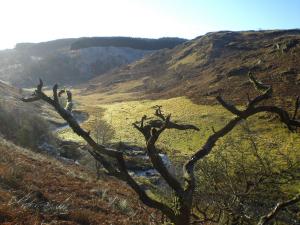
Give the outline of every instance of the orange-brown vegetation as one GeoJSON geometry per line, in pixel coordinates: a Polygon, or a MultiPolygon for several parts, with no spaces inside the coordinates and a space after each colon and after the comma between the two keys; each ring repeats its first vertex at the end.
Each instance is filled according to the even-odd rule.
{"type": "Polygon", "coordinates": [[[153,211],[140,205],[134,192],[121,182],[108,177],[104,176],[97,181],[94,175],[79,165],[73,164],[65,164],[61,162],[16,146],[1,139],[0,152],[0,224],[43,224],[87,224],[147,224],[149,220],[149,216],[153,211]]]}
{"type": "Polygon", "coordinates": [[[172,49],[161,50],[136,62],[126,66],[121,69],[99,76],[91,81],[88,85],[81,86],[85,91],[82,93],[93,96],[94,93],[110,94],[119,93],[120,88],[127,86],[135,81],[140,81],[140,86],[132,85],[131,90],[126,90],[127,96],[123,95],[123,99],[127,97],[131,100],[133,99],[146,98],[154,99],[175,97],[180,96],[186,96],[198,103],[207,104],[216,103],[214,97],[220,93],[227,99],[240,103],[247,99],[247,90],[249,89],[250,94],[254,94],[247,76],[248,71],[254,72],[259,79],[266,83],[273,85],[275,91],[278,95],[279,101],[289,101],[294,95],[299,95],[300,71],[299,63],[300,59],[300,30],[277,30],[273,31],[259,31],[235,32],[225,31],[209,33],[179,45],[172,49]]]}

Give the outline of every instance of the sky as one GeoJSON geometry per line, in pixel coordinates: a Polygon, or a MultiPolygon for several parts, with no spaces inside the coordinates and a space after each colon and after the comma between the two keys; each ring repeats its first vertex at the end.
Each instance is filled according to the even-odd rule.
{"type": "Polygon", "coordinates": [[[122,36],[155,38],[164,37],[179,37],[191,39],[209,32],[223,30],[235,30],[286,29],[300,28],[300,0],[0,0],[0,49],[13,48],[17,42],[40,42],[63,38],[98,36],[122,36]]]}

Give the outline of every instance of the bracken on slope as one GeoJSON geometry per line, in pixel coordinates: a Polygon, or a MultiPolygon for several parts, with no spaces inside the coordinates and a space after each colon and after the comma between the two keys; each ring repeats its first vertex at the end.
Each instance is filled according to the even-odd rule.
{"type": "Polygon", "coordinates": [[[146,208],[140,205],[134,193],[122,183],[111,178],[104,176],[97,181],[94,175],[79,165],[70,162],[67,164],[48,157],[17,146],[1,138],[0,145],[0,224],[24,224],[28,225],[39,224],[93,224],[97,225],[102,224],[148,224],[149,215],[154,211],[146,208]]]}
{"type": "Polygon", "coordinates": [[[135,86],[129,92],[139,92],[134,96],[146,98],[167,98],[177,96],[187,96],[198,102],[211,104],[218,93],[222,93],[226,98],[238,102],[244,102],[247,98],[247,89],[252,95],[251,86],[247,75],[250,70],[261,80],[265,83],[273,85],[275,92],[279,94],[278,99],[289,101],[289,98],[299,94],[300,72],[300,30],[275,30],[271,31],[252,31],[238,32],[224,31],[209,33],[179,45],[172,49],[165,49],[154,53],[132,64],[125,66],[120,70],[111,72],[93,79],[90,84],[85,86],[85,94],[113,91],[117,91],[119,87],[138,80],[141,85],[135,86]]]}

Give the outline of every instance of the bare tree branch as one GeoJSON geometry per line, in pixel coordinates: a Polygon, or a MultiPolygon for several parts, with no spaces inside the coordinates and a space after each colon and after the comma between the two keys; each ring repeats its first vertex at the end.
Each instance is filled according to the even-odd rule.
{"type": "Polygon", "coordinates": [[[65,110],[70,111],[72,111],[73,105],[72,98],[72,94],[70,90],[63,89],[58,92],[58,97],[61,97],[62,95],[62,94],[66,93],[67,97],[67,101],[66,103],[65,110]]]}
{"type": "Polygon", "coordinates": [[[266,215],[261,217],[260,221],[259,221],[258,225],[265,225],[269,223],[273,219],[274,219],[279,212],[287,207],[295,204],[299,202],[300,202],[300,194],[298,194],[298,195],[291,199],[286,201],[277,203],[277,205],[266,215]]]}
{"type": "Polygon", "coordinates": [[[158,201],[150,197],[149,196],[128,173],[122,152],[114,149],[109,149],[102,145],[96,143],[93,139],[88,132],[82,129],[72,114],[72,94],[70,91],[62,90],[58,92],[58,84],[54,85],[53,90],[53,99],[47,96],[42,90],[43,84],[41,79],[40,82],[33,94],[28,98],[22,98],[22,101],[27,102],[34,102],[32,101],[42,100],[53,106],[59,114],[69,125],[75,133],[83,138],[93,149],[88,149],[89,153],[107,169],[111,174],[121,180],[125,181],[131,188],[135,190],[142,202],[146,205],[150,207],[158,209],[166,215],[173,221],[175,221],[175,215],[171,208],[165,204],[158,201]],[[65,108],[60,105],[58,99],[63,93],[67,93],[67,103],[65,108]],[[117,168],[102,156],[105,155],[111,157],[117,160],[117,168]]]}
{"type": "Polygon", "coordinates": [[[284,110],[278,107],[274,106],[256,106],[261,102],[271,97],[272,93],[272,87],[268,85],[264,85],[256,80],[254,77],[249,75],[253,83],[258,87],[255,87],[264,93],[258,96],[254,99],[249,102],[245,110],[242,111],[237,109],[236,107],[228,103],[219,96],[218,95],[217,99],[221,105],[236,116],[236,117],[228,122],[224,127],[219,130],[214,132],[207,140],[203,146],[185,163],[183,169],[184,173],[185,185],[186,185],[185,189],[186,191],[195,189],[195,183],[194,168],[195,164],[198,160],[202,159],[209,154],[216,143],[219,139],[223,137],[231,131],[237,125],[243,120],[258,113],[264,112],[268,112],[273,113],[278,115],[283,123],[287,125],[287,126],[290,131],[294,131],[298,127],[300,127],[300,122],[290,117],[288,113],[284,110]]]}
{"type": "Polygon", "coordinates": [[[295,103],[295,107],[294,112],[292,119],[293,117],[293,120],[295,120],[297,116],[298,110],[300,106],[300,100],[298,95],[295,103]]]}
{"type": "Polygon", "coordinates": [[[256,106],[258,103],[271,97],[272,87],[268,85],[268,89],[261,95],[252,100],[247,106],[246,110],[242,111],[239,110],[234,106],[228,103],[219,96],[217,98],[221,105],[229,111],[236,115],[237,117],[233,119],[226,125],[221,129],[209,137],[207,141],[200,150],[197,151],[186,164],[185,168],[189,171],[193,167],[195,162],[209,154],[211,150],[215,144],[218,139],[224,136],[228,133],[242,120],[261,112],[268,112],[273,113],[278,115],[283,123],[287,125],[288,129],[292,131],[296,129],[294,128],[300,126],[300,122],[290,117],[288,113],[284,110],[278,107],[274,106],[256,106]]]}
{"type": "Polygon", "coordinates": [[[216,98],[221,105],[225,108],[232,113],[236,115],[241,116],[242,112],[243,111],[238,110],[235,106],[223,100],[224,99],[220,96],[217,96],[216,98]]]}
{"type": "MultiPolygon", "coordinates": [[[[53,90],[53,98],[48,97],[42,90],[43,84],[42,79],[31,97],[21,99],[25,102],[33,102],[41,99],[54,107],[59,114],[70,126],[75,133],[80,136],[93,148],[88,150],[91,155],[105,167],[111,174],[119,179],[124,181],[136,192],[143,203],[148,206],[158,209],[163,213],[176,225],[189,224],[192,213],[193,201],[193,196],[195,189],[195,183],[194,167],[197,162],[210,154],[217,141],[229,133],[242,121],[258,113],[267,112],[277,115],[290,131],[295,131],[300,125],[300,121],[296,120],[299,104],[299,97],[297,99],[293,116],[291,117],[287,111],[275,106],[261,105],[262,102],[272,97],[272,86],[264,84],[256,79],[250,72],[248,77],[256,89],[262,93],[253,99],[248,96],[248,104],[242,111],[235,106],[227,102],[219,95],[216,100],[226,109],[230,112],[235,115],[224,127],[218,130],[213,130],[213,134],[209,136],[204,145],[193,154],[190,159],[186,161],[183,167],[183,173],[184,185],[180,181],[175,175],[171,174],[160,156],[156,147],[156,143],[161,135],[166,129],[189,130],[194,130],[199,131],[198,127],[188,124],[179,124],[171,121],[171,115],[165,115],[162,111],[162,106],[155,106],[155,117],[154,119],[143,116],[140,121],[133,123],[134,127],[143,134],[146,142],[147,152],[154,168],[157,170],[167,183],[174,191],[178,204],[175,209],[169,207],[167,203],[160,202],[150,197],[129,174],[126,165],[122,152],[114,149],[109,149],[102,145],[96,143],[89,133],[80,126],[72,114],[73,103],[71,90],[58,90],[58,85],[54,85],[53,90]],[[62,107],[59,102],[59,98],[63,94],[67,94],[67,103],[65,107],[62,107]],[[109,156],[117,161],[117,168],[108,160],[103,156],[109,156]]],[[[271,220],[279,210],[291,204],[290,201],[278,205],[271,214],[271,220]]],[[[212,221],[214,219],[203,214],[206,219],[212,221]]],[[[232,201],[236,201],[238,193],[236,192],[232,201]]],[[[216,216],[219,221],[222,212],[221,211],[216,216]]],[[[246,185],[251,184],[245,178],[246,185]]],[[[247,192],[250,186],[246,186],[247,192]]],[[[260,225],[266,224],[262,222],[260,225]]]]}
{"type": "Polygon", "coordinates": [[[259,81],[255,78],[251,72],[249,72],[248,75],[250,82],[252,82],[254,87],[255,87],[255,89],[262,93],[268,92],[272,87],[270,86],[272,85],[265,84],[260,81],[259,81]]]}
{"type": "Polygon", "coordinates": [[[154,167],[161,175],[165,179],[169,186],[173,189],[178,193],[183,194],[183,189],[179,181],[169,172],[160,156],[159,155],[155,145],[158,139],[160,134],[166,129],[176,129],[177,127],[180,129],[194,129],[194,126],[185,125],[183,126],[174,123],[170,121],[171,115],[166,116],[162,113],[160,105],[158,106],[154,114],[160,119],[150,121],[145,125],[145,121],[146,117],[145,116],[141,119],[140,126],[138,126],[138,122],[134,123],[134,127],[140,131],[143,134],[146,141],[147,148],[147,152],[152,163],[154,167]]]}
{"type": "Polygon", "coordinates": [[[24,98],[26,97],[19,99],[22,100],[24,102],[33,102],[39,100],[40,98],[36,96],[30,96],[32,97],[28,97],[24,98]]]}

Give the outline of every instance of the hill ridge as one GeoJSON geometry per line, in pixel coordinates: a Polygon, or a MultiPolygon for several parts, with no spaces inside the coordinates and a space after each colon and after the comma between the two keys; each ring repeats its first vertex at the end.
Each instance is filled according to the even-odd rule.
{"type": "Polygon", "coordinates": [[[33,87],[38,79],[41,78],[50,84],[59,83],[63,85],[72,85],[82,83],[96,76],[115,69],[133,62],[156,50],[163,48],[172,48],[176,45],[185,41],[185,39],[175,38],[150,39],[140,38],[114,37],[96,37],[94,38],[78,38],[60,39],[46,42],[36,43],[18,43],[14,49],[0,51],[0,79],[10,83],[15,86],[22,87],[33,87]],[[94,44],[93,40],[97,41],[94,44]]]}
{"type": "Polygon", "coordinates": [[[280,98],[299,94],[300,70],[299,62],[300,60],[300,29],[288,30],[250,31],[239,32],[229,31],[212,32],[181,44],[171,49],[160,50],[149,55],[140,60],[116,70],[95,78],[87,85],[81,85],[86,90],[81,93],[89,94],[103,92],[110,90],[117,90],[116,86],[139,80],[142,83],[131,91],[138,91],[147,98],[164,98],[180,96],[187,96],[198,102],[206,103],[211,103],[214,95],[222,93],[230,99],[237,101],[242,100],[238,98],[246,99],[247,95],[244,90],[250,90],[250,84],[246,75],[250,71],[256,74],[258,78],[274,85],[275,91],[279,92],[280,98]],[[242,93],[237,97],[234,93],[242,93]],[[118,81],[117,85],[114,81],[118,81]]]}

